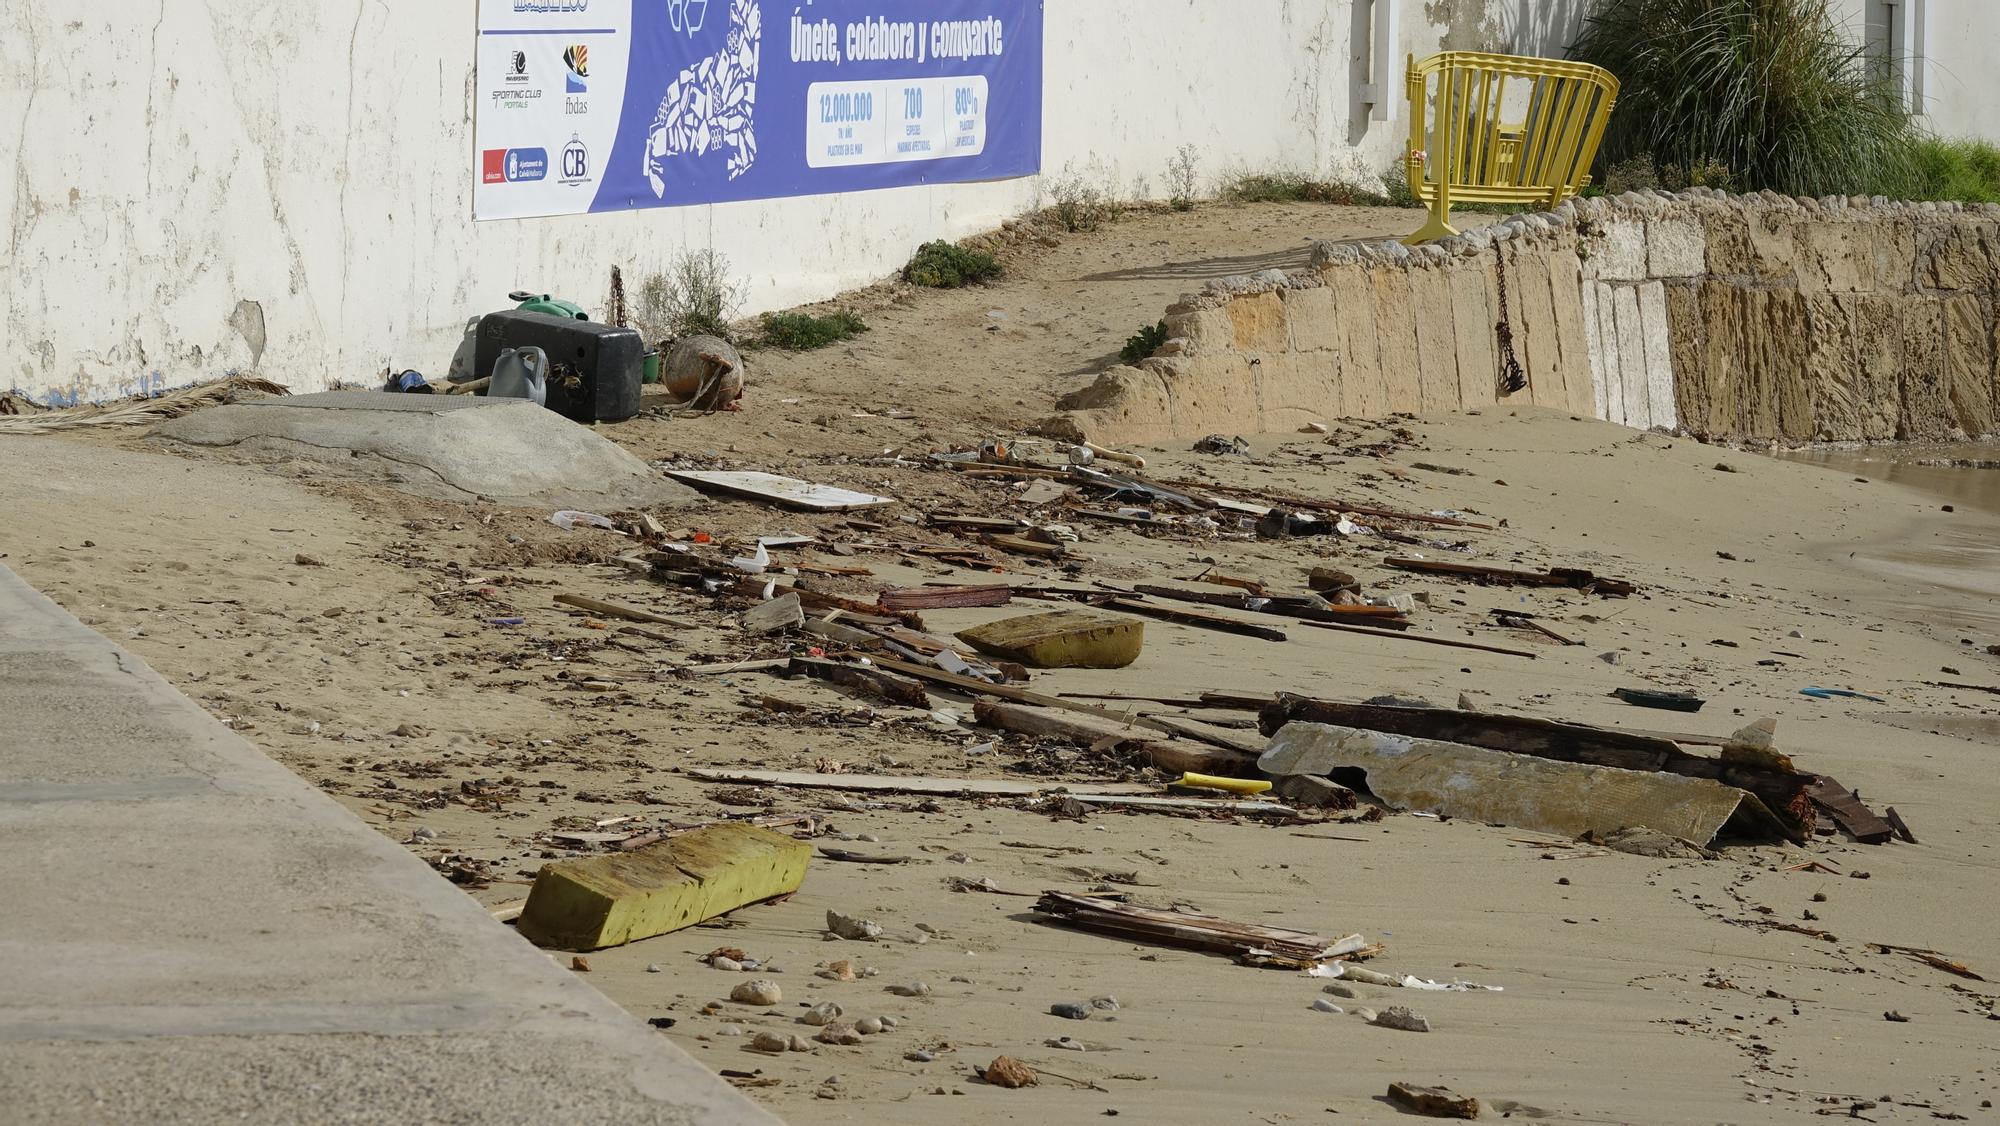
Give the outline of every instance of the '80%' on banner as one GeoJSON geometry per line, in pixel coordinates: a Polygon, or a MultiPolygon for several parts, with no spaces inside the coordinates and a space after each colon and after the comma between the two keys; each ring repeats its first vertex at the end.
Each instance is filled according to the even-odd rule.
{"type": "Polygon", "coordinates": [[[763,0],[479,0],[474,217],[511,218],[830,193],[928,183],[978,181],[1030,175],[1040,171],[1043,13],[1040,0],[810,0],[779,5],[763,0]]]}

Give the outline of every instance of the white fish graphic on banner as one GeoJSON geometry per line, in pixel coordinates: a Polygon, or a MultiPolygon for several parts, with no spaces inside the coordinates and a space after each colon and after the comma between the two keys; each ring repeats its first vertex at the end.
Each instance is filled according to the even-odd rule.
{"type": "MultiPolygon", "coordinates": [[[[726,148],[729,179],[740,177],[754,165],[757,154],[754,115],[762,27],[761,12],[755,0],[732,0],[729,11],[730,25],[724,49],[683,70],[666,91],[649,131],[644,156],[646,177],[656,197],[665,196],[667,158],[683,155],[704,155],[726,148]]],[[[707,0],[683,0],[674,4],[675,27],[681,27],[683,3],[691,31],[703,17],[707,0]]]]}

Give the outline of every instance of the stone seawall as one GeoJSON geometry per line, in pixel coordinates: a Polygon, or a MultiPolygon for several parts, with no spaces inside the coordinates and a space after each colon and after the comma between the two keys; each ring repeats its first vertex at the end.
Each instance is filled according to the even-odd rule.
{"type": "Polygon", "coordinates": [[[1991,434],[2000,395],[2000,206],[1730,195],[1698,190],[1579,200],[1415,249],[1395,243],[1317,244],[1307,270],[1221,279],[1167,310],[1168,343],[1139,365],[1113,367],[1064,400],[1040,428],[1053,435],[1110,444],[1295,429],[1307,421],[1528,403],[1642,428],[1663,427],[1711,440],[1785,443],[1954,439],[1991,434]],[[1496,324],[1505,319],[1528,386],[1505,394],[1496,324]]]}

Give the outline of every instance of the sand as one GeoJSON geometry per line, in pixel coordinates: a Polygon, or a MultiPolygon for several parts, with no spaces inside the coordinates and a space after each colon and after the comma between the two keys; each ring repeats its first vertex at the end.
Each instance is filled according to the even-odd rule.
{"type": "MultiPolygon", "coordinates": [[[[559,531],[538,511],[434,502],[292,466],[165,455],[130,434],[0,440],[4,562],[361,816],[497,906],[520,898],[560,831],[725,816],[754,806],[822,814],[838,847],[911,859],[891,866],[817,860],[798,895],[708,926],[591,955],[589,981],[717,1068],[759,1073],[752,1094],[794,1121],[1230,1122],[1391,1121],[1390,1081],[1449,1086],[1516,1115],[1556,1121],[1675,1123],[1802,1121],[1869,1101],[1868,1121],[1987,1120],[2000,1093],[1993,984],[1960,979],[1867,943],[1932,947],[2000,979],[1989,905],[2000,900],[2000,777],[1993,760],[2000,696],[1925,686],[1933,679],[2000,684],[2000,629],[1977,579],[1945,586],[1877,565],[1887,544],[2000,543],[2000,515],[1902,485],[1540,411],[1506,410],[1253,436],[1249,458],[1146,449],[1156,474],[1506,521],[1503,529],[1424,536],[1471,543],[1482,563],[1585,566],[1641,584],[1631,600],[1478,586],[1384,570],[1381,539],[1225,540],[1143,536],[1079,521],[1081,573],[1021,563],[1021,576],[1116,583],[1190,577],[1209,566],[1290,586],[1314,563],[1356,570],[1372,593],[1424,593],[1417,631],[1537,651],[1535,660],[1298,628],[1282,644],[1149,622],[1144,654],[1127,670],[1037,672],[1036,691],[1178,695],[1213,689],[1362,698],[1386,692],[1625,727],[1721,735],[1757,717],[1777,717],[1780,748],[1906,816],[1923,844],[1728,847],[1720,861],[1666,861],[1553,845],[1518,829],[1393,815],[1373,824],[1280,826],[1135,813],[1060,820],[1014,803],[704,785],[681,773],[698,765],[1096,782],[1144,776],[1092,753],[994,734],[763,672],[677,678],[676,666],[783,653],[785,641],[743,636],[732,604],[653,583],[607,562],[633,545],[600,530],[559,531]],[[1028,897],[951,891],[951,877],[988,878],[1004,892],[1089,889],[1110,879],[1143,902],[1383,942],[1374,968],[1500,986],[1503,992],[1420,992],[1363,986],[1341,1006],[1413,1007],[1435,1030],[1403,1033],[1312,1008],[1324,980],[1044,925],[1028,897]],[[813,1032],[791,1018],[822,999],[899,1024],[859,1045],[764,1057],[731,1031],[813,1032]],[[696,624],[647,636],[599,628],[551,600],[563,591],[643,606],[696,624]],[[725,1000],[740,979],[698,961],[719,946],[740,947],[778,971],[785,1003],[765,1011],[725,1000]],[[1712,701],[1694,716],[1631,708],[1608,695],[1621,685],[1692,689],[1712,701]],[[1038,1087],[1006,1091],[971,1076],[1000,1053],[1050,1071],[1038,1087]],[[1579,647],[1487,624],[1491,607],[1546,613],[1579,647]],[[828,941],[828,908],[879,920],[884,942],[828,941]],[[1120,1004],[1083,1022],[1050,1015],[1049,1005],[1104,996],[1120,1004]],[[849,984],[812,974],[838,958],[879,971],[849,984]],[[1872,692],[1890,703],[1805,698],[1812,684],[1872,692]],[[1774,921],[1824,930],[1833,941],[1769,927],[1774,921]],[[1790,869],[1814,859],[1842,875],[1790,869]]],[[[1012,432],[1203,273],[1300,253],[1308,236],[1398,232],[1410,215],[1311,207],[1221,207],[1137,219],[1018,256],[1010,279],[986,290],[858,295],[875,330],[853,345],[794,357],[754,353],[745,412],[699,419],[643,419],[602,430],[640,455],[772,470],[904,498],[873,537],[949,542],[897,517],[932,510],[1018,512],[1016,487],[865,459],[1012,432]]],[[[714,500],[661,517],[726,539],[793,530],[860,542],[844,520],[714,500]]],[[[892,552],[819,548],[804,557],[874,572],[826,582],[857,593],[929,580],[994,581],[892,552]]],[[[933,633],[1020,612],[1018,608],[926,612],[933,633]]]]}

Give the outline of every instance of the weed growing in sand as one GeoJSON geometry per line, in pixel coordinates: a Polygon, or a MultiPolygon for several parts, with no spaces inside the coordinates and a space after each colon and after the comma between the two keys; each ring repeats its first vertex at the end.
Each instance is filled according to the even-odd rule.
{"type": "Polygon", "coordinates": [[[1166,173],[1169,204],[1173,210],[1186,212],[1193,209],[1199,187],[1198,152],[1193,144],[1184,144],[1168,162],[1166,173]]]}
{"type": "Polygon", "coordinates": [[[1163,320],[1154,325],[1145,327],[1126,341],[1119,353],[1121,362],[1129,365],[1134,364],[1154,354],[1168,339],[1168,328],[1163,320]]]}
{"type": "Polygon", "coordinates": [[[839,310],[818,316],[806,313],[765,313],[761,319],[762,344],[788,351],[804,351],[824,347],[868,331],[868,327],[860,316],[849,310],[839,310]]]}
{"type": "Polygon", "coordinates": [[[1105,192],[1080,174],[1066,170],[1064,174],[1050,184],[1049,190],[1055,218],[1065,231],[1074,233],[1096,230],[1115,217],[1115,205],[1105,192]]]}
{"type": "Polygon", "coordinates": [[[904,269],[903,277],[914,285],[939,288],[955,288],[988,281],[1000,275],[1003,269],[991,253],[965,248],[940,239],[922,245],[904,269]]]}
{"type": "Polygon", "coordinates": [[[1383,206],[1391,202],[1387,196],[1364,185],[1341,177],[1321,177],[1292,169],[1263,172],[1247,172],[1238,175],[1223,185],[1220,194],[1225,198],[1239,202],[1311,202],[1363,206],[1383,206]]]}
{"type": "Polygon", "coordinates": [[[651,275],[641,288],[639,318],[650,336],[664,338],[698,335],[710,335],[734,342],[729,322],[744,301],[746,286],[730,277],[728,259],[710,248],[699,251],[686,251],[676,258],[667,272],[651,275]]]}

